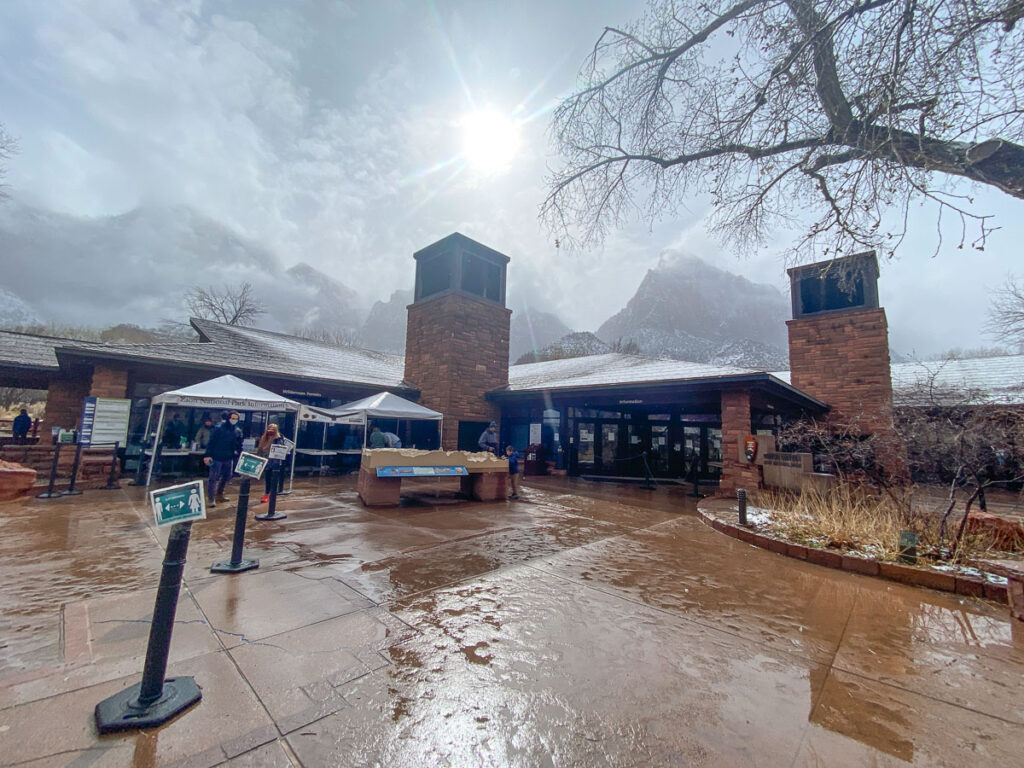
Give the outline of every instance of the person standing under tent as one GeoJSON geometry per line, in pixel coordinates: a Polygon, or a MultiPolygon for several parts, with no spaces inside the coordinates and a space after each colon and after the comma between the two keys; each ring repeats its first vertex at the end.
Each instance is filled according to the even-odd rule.
{"type": "Polygon", "coordinates": [[[205,414],[203,419],[202,426],[197,430],[194,441],[198,449],[205,450],[208,444],[214,427],[212,418],[209,414],[205,414]]]}
{"type": "Polygon", "coordinates": [[[387,447],[387,441],[385,436],[378,426],[373,426],[369,441],[369,447],[372,449],[377,449],[387,447]]]}
{"type": "Polygon", "coordinates": [[[209,468],[207,495],[211,507],[215,507],[217,503],[225,503],[230,500],[224,496],[224,491],[232,475],[234,462],[241,440],[241,432],[236,426],[239,414],[225,412],[221,414],[222,421],[212,432],[205,452],[203,461],[209,468]]]}
{"type": "MultiPolygon", "coordinates": [[[[257,447],[257,455],[269,458],[271,445],[284,445],[287,441],[279,434],[279,426],[275,423],[270,423],[266,431],[261,437],[257,447]]],[[[264,470],[265,492],[259,503],[266,503],[269,499],[272,488],[273,469],[280,470],[283,464],[283,459],[271,458],[264,470]]],[[[279,490],[283,487],[284,475],[280,471],[277,477],[279,482],[279,490]]]]}
{"type": "Polygon", "coordinates": [[[487,428],[481,435],[478,441],[478,445],[481,450],[499,456],[499,443],[496,422],[492,421],[487,428]]]}
{"type": "Polygon", "coordinates": [[[392,432],[383,432],[386,448],[402,448],[402,442],[398,435],[392,432]]]}

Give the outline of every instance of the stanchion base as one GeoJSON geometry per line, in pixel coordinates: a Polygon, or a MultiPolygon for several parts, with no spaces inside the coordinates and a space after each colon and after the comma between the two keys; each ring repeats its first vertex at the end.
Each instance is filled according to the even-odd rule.
{"type": "Polygon", "coordinates": [[[259,560],[243,558],[238,564],[232,564],[230,560],[216,562],[211,566],[210,571],[214,573],[236,573],[254,569],[259,567],[259,560]]]}
{"type": "Polygon", "coordinates": [[[115,483],[115,484],[106,485],[99,488],[102,490],[118,490],[122,488],[119,484],[115,483]]]}
{"type": "Polygon", "coordinates": [[[36,498],[46,499],[51,498],[55,498],[63,496],[65,492],[57,492],[49,493],[45,493],[37,494],[36,498]]]}
{"type": "Polygon", "coordinates": [[[139,706],[138,699],[141,687],[141,682],[98,703],[95,708],[95,721],[100,734],[153,727],[163,724],[200,700],[203,694],[192,677],[169,678],[164,681],[162,696],[155,702],[145,707],[139,706]]]}
{"type": "Polygon", "coordinates": [[[74,495],[82,495],[83,492],[79,490],[68,490],[63,492],[63,495],[67,496],[74,495]]]}
{"type": "Polygon", "coordinates": [[[279,491],[277,495],[277,497],[290,495],[293,492],[289,490],[285,490],[283,491],[279,491]]]}
{"type": "Polygon", "coordinates": [[[254,515],[254,519],[261,521],[269,521],[282,520],[287,518],[287,515],[281,513],[275,512],[272,516],[269,512],[267,513],[254,515]]]}

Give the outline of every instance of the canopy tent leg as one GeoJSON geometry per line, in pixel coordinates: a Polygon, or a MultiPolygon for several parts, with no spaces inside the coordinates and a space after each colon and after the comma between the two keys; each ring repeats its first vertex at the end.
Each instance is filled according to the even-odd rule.
{"type": "MultiPolygon", "coordinates": [[[[135,477],[129,485],[138,486],[143,485],[142,477],[145,455],[144,453],[151,421],[153,405],[151,400],[148,410],[145,425],[140,443],[138,464],[136,470],[135,477]]],[[[128,448],[126,444],[125,451],[126,461],[128,454],[128,448]]]]}
{"type": "Polygon", "coordinates": [[[295,466],[298,435],[301,411],[295,411],[295,425],[293,437],[293,444],[291,461],[288,493],[291,493],[293,487],[295,466]]]}
{"type": "Polygon", "coordinates": [[[439,424],[438,449],[443,451],[443,416],[438,422],[439,424]]]}
{"type": "MultiPolygon", "coordinates": [[[[146,487],[150,486],[154,470],[154,466],[156,462],[157,450],[157,445],[161,435],[165,415],[166,403],[161,403],[160,413],[156,432],[154,438],[150,462],[147,474],[146,487]]],[[[144,446],[143,451],[140,455],[140,461],[144,456],[144,446]]]]}

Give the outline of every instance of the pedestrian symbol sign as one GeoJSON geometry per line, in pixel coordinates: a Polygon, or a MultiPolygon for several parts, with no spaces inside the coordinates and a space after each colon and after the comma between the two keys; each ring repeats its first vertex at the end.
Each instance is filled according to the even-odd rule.
{"type": "Polygon", "coordinates": [[[265,468],[268,462],[267,458],[246,452],[242,452],[239,457],[235,470],[238,474],[255,479],[260,479],[265,468]]]}
{"type": "Polygon", "coordinates": [[[199,480],[150,492],[150,500],[157,526],[161,527],[183,522],[206,519],[206,508],[203,481],[199,480]]]}

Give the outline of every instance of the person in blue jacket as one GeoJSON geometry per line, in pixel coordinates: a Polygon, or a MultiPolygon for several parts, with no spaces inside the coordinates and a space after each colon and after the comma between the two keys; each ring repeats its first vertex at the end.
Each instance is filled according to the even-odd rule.
{"type": "Polygon", "coordinates": [[[509,464],[509,475],[511,491],[509,498],[515,499],[519,497],[519,486],[520,472],[519,463],[520,455],[512,445],[508,445],[505,450],[505,454],[509,464]]]}
{"type": "Polygon", "coordinates": [[[224,495],[224,490],[232,475],[235,457],[241,446],[242,434],[237,425],[240,415],[236,412],[229,413],[225,411],[222,415],[222,421],[212,432],[205,453],[203,461],[209,468],[207,492],[210,507],[215,507],[217,503],[224,503],[230,500],[224,495]]]}

